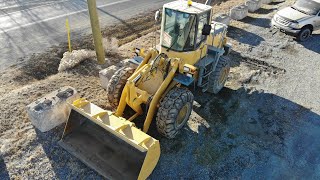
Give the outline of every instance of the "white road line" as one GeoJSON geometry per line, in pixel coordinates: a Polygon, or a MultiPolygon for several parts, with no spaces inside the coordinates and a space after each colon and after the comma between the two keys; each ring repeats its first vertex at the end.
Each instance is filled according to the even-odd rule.
{"type": "MultiPolygon", "coordinates": [[[[26,27],[36,24],[42,23],[48,21],[60,18],[65,17],[76,14],[81,13],[89,10],[87,9],[82,9],[84,10],[76,11],[74,12],[61,15],[49,18],[37,21],[25,24],[14,27],[4,30],[2,29],[0,33],[1,34],[15,30],[26,27]]],[[[101,8],[114,5],[117,4],[119,4],[125,2],[132,1],[130,0],[122,0],[120,1],[119,1],[102,5],[98,6],[97,7],[97,8],[101,8]]]]}

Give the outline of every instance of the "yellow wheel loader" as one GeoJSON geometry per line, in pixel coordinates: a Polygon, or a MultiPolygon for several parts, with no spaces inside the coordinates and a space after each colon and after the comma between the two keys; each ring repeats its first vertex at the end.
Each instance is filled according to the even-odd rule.
{"type": "Polygon", "coordinates": [[[114,110],[113,112],[105,110],[84,99],[79,99],[69,104],[72,109],[61,140],[60,145],[89,166],[108,179],[146,179],[153,171],[160,157],[160,142],[147,134],[151,123],[154,119],[159,133],[168,138],[174,138],[187,122],[191,113],[194,98],[192,93],[188,88],[217,93],[221,90],[225,83],[230,69],[229,61],[226,56],[231,48],[226,39],[227,25],[211,21],[212,13],[212,7],[206,4],[194,3],[190,1],[176,1],[168,3],[163,6],[162,15],[160,44],[146,53],[139,52],[131,61],[139,66],[135,69],[129,68],[122,68],[115,73],[110,80],[107,90],[107,98],[114,110]],[[145,119],[142,127],[136,127],[134,121],[139,117],[145,119]],[[135,112],[131,117],[124,119],[124,112],[129,108],[135,112]]]}

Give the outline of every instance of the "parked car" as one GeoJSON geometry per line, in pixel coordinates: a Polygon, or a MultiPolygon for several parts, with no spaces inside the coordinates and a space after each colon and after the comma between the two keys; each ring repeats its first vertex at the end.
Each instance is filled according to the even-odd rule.
{"type": "Polygon", "coordinates": [[[277,28],[284,32],[295,35],[299,41],[304,41],[309,38],[313,31],[320,29],[320,0],[297,0],[291,7],[287,7],[277,12],[274,16],[271,23],[272,27],[277,28]]]}

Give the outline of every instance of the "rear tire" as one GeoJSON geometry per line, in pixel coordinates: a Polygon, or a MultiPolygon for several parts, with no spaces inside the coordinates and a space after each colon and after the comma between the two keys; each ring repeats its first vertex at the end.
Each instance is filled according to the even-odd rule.
{"type": "Polygon", "coordinates": [[[192,110],[193,101],[194,97],[190,90],[184,88],[180,88],[176,87],[176,88],[171,89],[160,103],[160,107],[159,107],[156,119],[156,123],[158,132],[162,135],[170,139],[174,138],[178,133],[181,128],[185,125],[188,120],[192,110]]]}
{"type": "Polygon", "coordinates": [[[134,69],[130,67],[123,67],[118,70],[115,73],[111,78],[107,87],[107,98],[111,107],[114,109],[115,109],[118,107],[122,92],[124,87],[126,83],[128,78],[134,73],[134,69]]]}
{"type": "Polygon", "coordinates": [[[301,42],[305,41],[311,36],[312,32],[312,30],[308,27],[304,27],[304,29],[303,27],[297,36],[298,41],[302,41],[301,42]]]}
{"type": "Polygon", "coordinates": [[[223,88],[228,77],[230,70],[230,62],[229,58],[221,56],[217,65],[215,69],[212,73],[209,78],[208,92],[216,94],[223,88]]]}

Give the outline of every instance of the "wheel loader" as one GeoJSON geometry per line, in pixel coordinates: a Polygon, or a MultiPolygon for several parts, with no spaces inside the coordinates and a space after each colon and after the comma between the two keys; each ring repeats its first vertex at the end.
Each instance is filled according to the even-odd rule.
{"type": "Polygon", "coordinates": [[[71,111],[62,138],[59,143],[64,148],[107,179],[146,179],[153,171],[160,157],[160,145],[158,140],[147,134],[152,121],[155,121],[158,132],[166,138],[174,138],[182,129],[188,120],[192,110],[194,97],[190,89],[200,90],[204,92],[218,93],[223,87],[227,79],[230,68],[229,60],[226,56],[231,48],[226,39],[227,26],[221,23],[211,21],[212,13],[212,7],[206,4],[197,3],[190,1],[183,1],[179,0],[165,4],[162,9],[160,41],[159,45],[151,49],[146,53],[139,50],[137,55],[129,61],[137,66],[137,68],[121,68],[111,77],[107,89],[107,98],[114,111],[105,110],[82,98],[70,103],[71,111]],[[124,118],[124,115],[128,109],[134,112],[130,117],[124,118]],[[145,119],[140,127],[135,125],[136,119],[145,119]]]}

